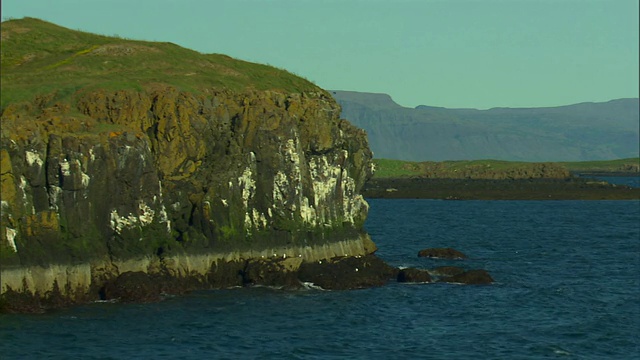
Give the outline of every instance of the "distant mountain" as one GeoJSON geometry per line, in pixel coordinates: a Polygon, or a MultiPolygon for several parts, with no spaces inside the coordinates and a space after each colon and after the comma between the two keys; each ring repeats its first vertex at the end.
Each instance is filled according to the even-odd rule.
{"type": "Polygon", "coordinates": [[[612,100],[604,103],[582,103],[568,106],[537,108],[495,108],[487,110],[467,109],[452,109],[422,105],[415,108],[407,108],[395,103],[389,95],[335,90],[330,92],[342,107],[342,117],[367,131],[371,148],[375,157],[413,161],[431,161],[491,159],[517,161],[583,161],[638,157],[640,152],[640,118],[638,98],[612,100]]]}

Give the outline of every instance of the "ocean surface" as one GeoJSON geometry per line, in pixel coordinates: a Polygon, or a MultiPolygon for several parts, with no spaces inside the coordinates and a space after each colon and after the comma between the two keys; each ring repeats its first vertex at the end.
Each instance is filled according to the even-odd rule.
{"type": "Polygon", "coordinates": [[[0,315],[0,359],[555,359],[640,359],[640,201],[458,201],[373,199],[366,227],[379,247],[378,255],[393,265],[429,268],[445,265],[487,269],[497,282],[488,286],[470,286],[447,284],[408,284],[390,283],[384,287],[350,291],[326,291],[315,289],[288,291],[261,287],[197,292],[151,304],[99,303],[37,315],[0,315]],[[451,261],[417,258],[418,250],[430,247],[453,247],[471,256],[468,260],[451,261]]]}
{"type": "Polygon", "coordinates": [[[640,176],[627,176],[623,177],[601,176],[594,177],[594,178],[608,182],[612,184],[620,185],[624,185],[637,188],[640,187],[640,176]]]}

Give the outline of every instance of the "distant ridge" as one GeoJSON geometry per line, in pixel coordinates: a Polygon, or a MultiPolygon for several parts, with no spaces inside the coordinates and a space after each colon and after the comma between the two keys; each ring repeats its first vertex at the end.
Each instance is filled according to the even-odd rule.
{"type": "Polygon", "coordinates": [[[336,99],[340,99],[343,101],[362,105],[372,109],[399,109],[403,107],[395,102],[390,95],[382,93],[364,93],[352,91],[346,91],[332,90],[331,93],[336,99]]]}
{"type": "Polygon", "coordinates": [[[488,110],[466,109],[450,109],[441,107],[422,105],[412,108],[403,107],[393,101],[389,95],[330,90],[331,94],[342,107],[342,116],[368,132],[370,145],[376,158],[385,158],[412,161],[471,160],[490,159],[516,161],[588,161],[638,157],[640,153],[640,115],[638,98],[615,99],[607,102],[587,102],[563,106],[534,108],[493,108],[488,110]]]}

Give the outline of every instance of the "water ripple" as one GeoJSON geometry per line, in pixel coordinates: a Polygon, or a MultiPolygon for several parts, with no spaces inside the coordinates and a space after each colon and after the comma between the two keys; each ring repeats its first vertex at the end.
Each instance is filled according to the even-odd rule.
{"type": "Polygon", "coordinates": [[[448,284],[411,285],[392,283],[384,287],[351,291],[325,291],[313,289],[294,291],[260,288],[202,291],[152,304],[97,303],[41,315],[0,315],[0,353],[3,359],[40,358],[126,359],[135,358],[180,359],[383,359],[432,358],[527,359],[550,358],[587,359],[620,359],[639,358],[640,282],[639,206],[637,202],[521,201],[490,202],[407,200],[376,200],[372,202],[367,227],[379,248],[378,254],[392,264],[429,268],[448,262],[416,257],[417,252],[424,247],[452,246],[470,255],[471,260],[454,263],[463,267],[486,268],[498,282],[491,286],[460,286],[448,284]]]}

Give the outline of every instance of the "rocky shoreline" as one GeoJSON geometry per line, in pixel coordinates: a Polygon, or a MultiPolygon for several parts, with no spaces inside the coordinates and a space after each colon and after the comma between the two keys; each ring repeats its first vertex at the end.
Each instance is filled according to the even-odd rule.
{"type": "MultiPolygon", "coordinates": [[[[53,287],[45,291],[31,291],[27,288],[15,289],[8,286],[0,297],[0,313],[41,313],[57,309],[99,301],[130,303],[143,303],[160,301],[168,296],[182,295],[192,291],[260,286],[265,286],[293,290],[309,287],[324,290],[348,290],[381,286],[394,281],[406,283],[448,283],[482,285],[491,284],[493,280],[486,270],[476,269],[467,270],[461,267],[445,266],[432,269],[398,268],[391,266],[373,253],[353,256],[336,256],[328,259],[312,261],[303,261],[301,257],[274,256],[264,258],[221,260],[212,263],[210,268],[204,273],[192,272],[178,276],[166,267],[155,272],[139,270],[121,272],[118,276],[106,277],[100,281],[95,277],[86,289],[71,290],[69,283],[62,287],[55,279],[53,287]]],[[[443,256],[428,256],[434,258],[455,259],[442,252],[443,256]]],[[[427,249],[428,254],[437,254],[440,249],[427,249]]],[[[94,265],[92,275],[99,273],[94,265]]],[[[418,256],[427,257],[422,252],[418,256]]]]}
{"type": "Polygon", "coordinates": [[[627,186],[610,184],[606,182],[587,178],[545,179],[510,179],[500,180],[478,179],[438,179],[414,177],[412,178],[388,178],[380,179],[372,178],[364,185],[363,192],[364,198],[408,198],[458,200],[636,200],[640,199],[640,189],[627,186]]]}

